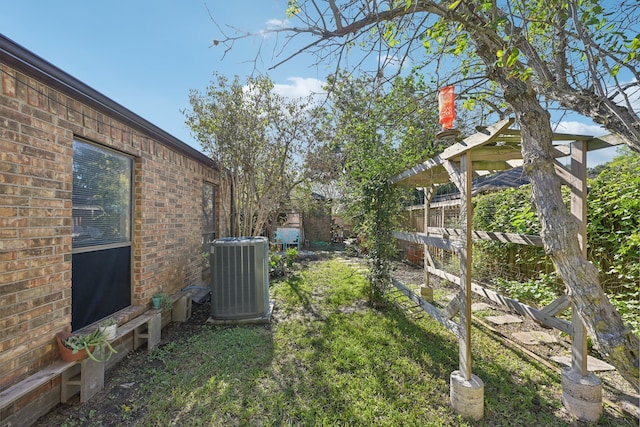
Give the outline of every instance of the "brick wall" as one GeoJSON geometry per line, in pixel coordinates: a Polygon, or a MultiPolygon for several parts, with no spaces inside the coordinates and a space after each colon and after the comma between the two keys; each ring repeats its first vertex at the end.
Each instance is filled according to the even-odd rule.
{"type": "Polygon", "coordinates": [[[307,211],[305,211],[303,224],[305,233],[305,239],[311,242],[317,241],[324,242],[331,242],[331,223],[330,206],[328,202],[320,201],[315,201],[307,211]]]}
{"type": "Polygon", "coordinates": [[[134,157],[134,189],[132,287],[133,305],[147,305],[153,292],[163,289],[170,294],[190,285],[202,285],[201,239],[202,227],[201,206],[203,182],[218,183],[220,173],[209,165],[176,150],[159,140],[107,115],[0,62],[0,366],[0,390],[36,371],[42,366],[58,358],[54,337],[55,332],[70,329],[71,316],[72,190],[72,142],[75,137],[111,148],[134,157]]]}

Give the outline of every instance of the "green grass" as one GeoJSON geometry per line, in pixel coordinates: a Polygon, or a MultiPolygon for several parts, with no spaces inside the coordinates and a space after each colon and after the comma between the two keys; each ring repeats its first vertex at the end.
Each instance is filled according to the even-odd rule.
{"type": "MultiPolygon", "coordinates": [[[[366,283],[362,275],[343,263],[334,259],[316,263],[285,280],[272,283],[271,296],[276,302],[274,321],[270,326],[261,325],[226,327],[203,325],[199,332],[151,351],[144,369],[150,379],[139,386],[130,404],[122,405],[120,409],[122,425],[159,426],[551,426],[573,425],[561,407],[559,375],[502,345],[497,339],[477,329],[473,331],[474,372],[485,382],[485,419],[480,422],[471,422],[454,413],[449,402],[449,374],[458,368],[458,339],[430,319],[413,320],[391,305],[383,309],[369,309],[364,299],[366,283]]],[[[629,419],[617,419],[607,412],[600,425],[636,425],[629,419]]]]}

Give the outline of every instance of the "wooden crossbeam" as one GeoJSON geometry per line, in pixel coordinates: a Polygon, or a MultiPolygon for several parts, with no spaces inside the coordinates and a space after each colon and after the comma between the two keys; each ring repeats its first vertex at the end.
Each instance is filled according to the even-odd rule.
{"type": "Polygon", "coordinates": [[[459,325],[443,316],[439,309],[434,306],[419,296],[414,293],[401,282],[395,279],[392,279],[392,284],[412,301],[419,305],[422,309],[447,329],[453,333],[456,337],[460,338],[460,329],[459,325]]]}

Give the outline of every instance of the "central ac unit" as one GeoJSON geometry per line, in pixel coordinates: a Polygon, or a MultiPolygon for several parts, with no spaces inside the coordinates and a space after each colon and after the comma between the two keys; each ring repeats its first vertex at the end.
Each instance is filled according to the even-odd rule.
{"type": "Polygon", "coordinates": [[[223,238],[214,240],[211,246],[211,253],[210,257],[212,273],[211,294],[211,317],[215,320],[265,319],[269,317],[269,244],[267,239],[263,237],[241,237],[239,238],[223,238]]]}

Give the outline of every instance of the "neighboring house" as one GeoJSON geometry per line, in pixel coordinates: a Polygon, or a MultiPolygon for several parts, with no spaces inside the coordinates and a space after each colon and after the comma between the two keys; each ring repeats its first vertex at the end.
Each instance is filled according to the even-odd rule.
{"type": "MultiPolygon", "coordinates": [[[[148,309],[152,293],[162,290],[172,295],[186,287],[203,286],[203,251],[210,240],[227,227],[219,222],[218,208],[224,203],[218,190],[221,177],[220,167],[206,156],[0,34],[0,393],[58,359],[54,334],[59,331],[75,331],[114,314],[126,322],[148,309]]],[[[46,412],[56,401],[55,395],[58,382],[54,379],[10,406],[0,409],[0,425],[6,425],[18,411],[46,412]]]]}

